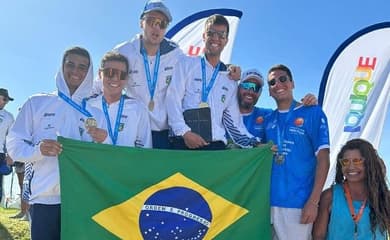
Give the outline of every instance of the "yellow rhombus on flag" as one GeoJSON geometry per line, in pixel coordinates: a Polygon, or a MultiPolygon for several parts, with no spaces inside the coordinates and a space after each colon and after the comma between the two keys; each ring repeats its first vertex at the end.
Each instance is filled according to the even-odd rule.
{"type": "Polygon", "coordinates": [[[107,240],[127,239],[132,240],[153,240],[162,239],[167,240],[186,239],[244,240],[271,239],[269,192],[272,157],[271,144],[252,149],[238,149],[219,151],[185,151],[132,148],[76,141],[60,137],[59,140],[64,149],[59,157],[61,189],[61,240],[88,240],[92,239],[107,240]]]}
{"type": "MultiPolygon", "coordinates": [[[[181,237],[176,239],[183,239],[183,235],[187,237],[190,236],[204,235],[202,239],[212,239],[223,230],[249,211],[231,202],[203,187],[180,173],[177,173],[172,176],[146,189],[133,197],[122,203],[103,210],[92,217],[98,223],[121,239],[144,239],[147,235],[152,235],[151,240],[155,235],[159,239],[175,239],[175,235],[181,237]],[[175,188],[178,190],[185,189],[190,192],[191,190],[199,194],[198,201],[204,201],[209,207],[211,219],[206,219],[196,213],[188,206],[184,209],[176,206],[175,203],[179,203],[186,200],[186,196],[181,195],[174,199],[170,199],[171,205],[144,204],[150,197],[156,193],[175,188]],[[186,226],[193,225],[193,233],[185,233],[186,229],[179,226],[183,223],[186,226]],[[141,225],[142,220],[151,223],[152,227],[142,229],[141,225]],[[195,224],[186,224],[191,221],[195,224]],[[198,226],[201,231],[197,231],[198,226]]],[[[197,202],[186,202],[198,208],[197,202]]],[[[169,192],[165,196],[170,197],[169,192]]],[[[164,194],[159,195],[164,197],[164,194]]]]}

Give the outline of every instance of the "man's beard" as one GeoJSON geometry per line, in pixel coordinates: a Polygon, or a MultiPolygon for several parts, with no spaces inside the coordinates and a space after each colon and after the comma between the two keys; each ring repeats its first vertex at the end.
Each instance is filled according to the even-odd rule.
{"type": "Polygon", "coordinates": [[[239,96],[239,105],[240,109],[250,110],[252,109],[254,105],[251,103],[250,103],[243,101],[239,96]]]}

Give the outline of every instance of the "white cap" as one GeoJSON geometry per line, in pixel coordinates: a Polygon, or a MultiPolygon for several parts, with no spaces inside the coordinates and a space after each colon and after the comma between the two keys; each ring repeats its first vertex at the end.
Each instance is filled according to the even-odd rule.
{"type": "Polygon", "coordinates": [[[243,82],[249,79],[256,79],[259,83],[262,88],[264,84],[264,80],[262,74],[256,69],[250,69],[248,70],[247,70],[242,73],[241,82],[243,82]]]}
{"type": "Polygon", "coordinates": [[[146,4],[143,10],[140,18],[141,18],[145,15],[144,14],[154,11],[158,11],[165,15],[167,18],[169,23],[170,22],[172,21],[172,17],[169,10],[164,4],[161,0],[149,0],[146,4]]]}

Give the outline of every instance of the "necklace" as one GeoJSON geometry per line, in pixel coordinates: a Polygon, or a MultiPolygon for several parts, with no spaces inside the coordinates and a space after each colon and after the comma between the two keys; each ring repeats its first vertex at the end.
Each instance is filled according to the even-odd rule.
{"type": "Polygon", "coordinates": [[[357,225],[363,214],[364,209],[366,204],[366,200],[368,199],[364,199],[357,214],[356,215],[355,210],[352,203],[352,199],[349,187],[347,183],[345,182],[344,181],[343,187],[345,195],[345,197],[347,201],[349,209],[352,219],[354,222],[354,239],[356,240],[358,235],[358,225],[357,225]]]}

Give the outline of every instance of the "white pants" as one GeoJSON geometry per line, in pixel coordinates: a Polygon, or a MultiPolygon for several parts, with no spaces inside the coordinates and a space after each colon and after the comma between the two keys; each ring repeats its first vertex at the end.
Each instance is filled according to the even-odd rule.
{"type": "Polygon", "coordinates": [[[303,209],[289,208],[271,207],[271,213],[272,235],[272,240],[312,240],[312,224],[300,224],[300,221],[302,210],[303,209]]]}

